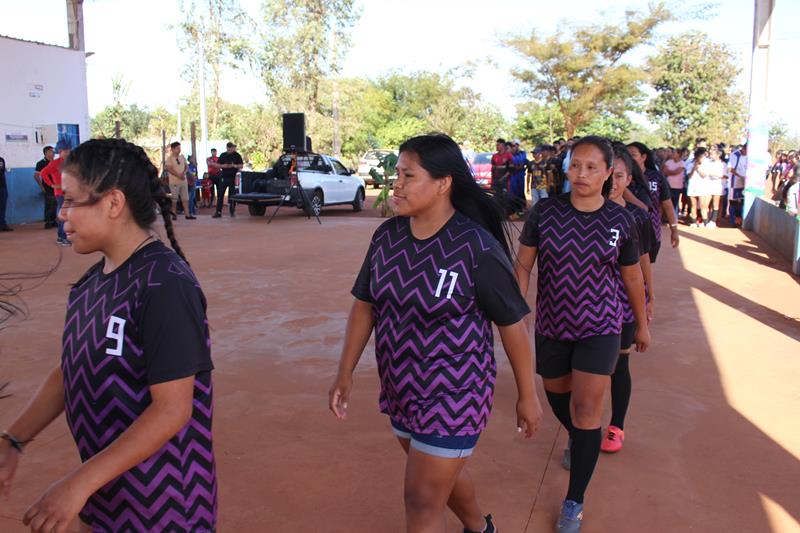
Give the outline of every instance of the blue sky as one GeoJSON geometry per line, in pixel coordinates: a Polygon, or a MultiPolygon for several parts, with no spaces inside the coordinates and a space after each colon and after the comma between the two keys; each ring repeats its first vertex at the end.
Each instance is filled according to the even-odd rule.
{"type": "MultiPolygon", "coordinates": [[[[561,2],[538,0],[404,0],[357,0],[363,15],[352,33],[353,45],[345,62],[343,76],[377,76],[389,69],[408,71],[416,69],[443,70],[471,61],[478,63],[476,77],[467,83],[510,117],[521,100],[519,87],[507,73],[520,60],[499,44],[500,39],[515,33],[527,33],[532,29],[548,33],[576,24],[599,23],[605,18],[617,21],[626,8],[646,8],[647,2],[640,0],[604,0],[602,13],[595,0],[569,0],[561,2]]],[[[178,0],[85,0],[84,8],[87,49],[95,54],[88,59],[89,111],[94,114],[111,101],[111,77],[120,74],[130,83],[128,101],[151,107],[161,104],[171,109],[190,88],[179,76],[186,59],[178,49],[175,32],[168,27],[182,19],[178,0]]],[[[800,132],[800,109],[793,95],[796,78],[793,51],[800,48],[800,36],[794,31],[800,18],[800,1],[776,0],[771,80],[771,107],[781,115],[792,131],[800,132]]],[[[690,29],[704,30],[716,41],[727,43],[735,52],[744,70],[736,81],[747,95],[751,44],[753,0],[720,0],[704,20],[678,20],[662,27],[661,38],[690,29]]],[[[65,0],[1,0],[0,34],[63,45],[67,42],[65,0]]],[[[229,71],[221,82],[222,97],[241,103],[265,100],[256,74],[229,71]]],[[[240,0],[247,11],[258,20],[260,0],[240,0]]],[[[677,5],[690,6],[699,4],[700,0],[688,0],[677,5]]],[[[639,61],[649,50],[643,50],[631,59],[639,61]]]]}

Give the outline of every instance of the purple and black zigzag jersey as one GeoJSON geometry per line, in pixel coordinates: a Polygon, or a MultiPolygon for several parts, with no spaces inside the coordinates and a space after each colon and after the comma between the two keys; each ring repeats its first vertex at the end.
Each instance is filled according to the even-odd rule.
{"type": "Polygon", "coordinates": [[[629,187],[636,197],[650,207],[648,211],[653,229],[655,238],[649,251],[657,251],[661,241],[661,212],[662,202],[671,199],[671,191],[669,183],[664,175],[653,168],[645,171],[644,176],[649,186],[649,190],[643,190],[634,180],[629,187]]]}
{"type": "Polygon", "coordinates": [[[396,422],[415,433],[449,436],[477,435],[485,428],[492,405],[496,369],[491,321],[503,327],[519,322],[530,310],[521,294],[510,263],[498,242],[488,232],[458,211],[434,236],[424,240],[416,239],[412,234],[408,217],[396,217],[382,224],[375,233],[352,292],[356,298],[373,304],[375,323],[375,349],[381,383],[380,408],[396,422]]]}
{"type": "Polygon", "coordinates": [[[200,532],[213,531],[216,526],[217,487],[212,441],[212,365],[204,296],[196,279],[187,264],[159,241],[143,247],[112,273],[103,274],[103,260],[92,267],[71,290],[64,329],[62,363],[67,421],[84,462],[111,444],[136,420],[151,403],[150,386],[195,375],[193,410],[191,421],[154,455],[106,485],[90,497],[79,517],[95,531],[185,531],[200,532]]]}
{"type": "MultiPolygon", "coordinates": [[[[639,257],[649,254],[651,249],[652,243],[655,238],[651,222],[647,212],[633,204],[628,202],[625,207],[631,215],[634,221],[639,243],[639,257]]],[[[629,299],[622,280],[621,273],[617,268],[617,273],[619,297],[622,307],[622,323],[626,324],[635,322],[635,317],[629,301],[629,299]]]]}
{"type": "Polygon", "coordinates": [[[633,265],[639,262],[639,245],[634,223],[626,209],[608,200],[595,212],[581,212],[572,205],[569,193],[536,202],[527,219],[519,239],[521,245],[538,248],[537,300],[535,330],[539,334],[552,339],[573,341],[594,336],[619,334],[621,330],[622,312],[617,289],[618,265],[633,265]]]}

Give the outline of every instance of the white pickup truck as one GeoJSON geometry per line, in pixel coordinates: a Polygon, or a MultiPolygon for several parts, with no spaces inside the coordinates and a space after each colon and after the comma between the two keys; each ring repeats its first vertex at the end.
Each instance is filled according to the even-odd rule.
{"type": "Polygon", "coordinates": [[[306,210],[310,214],[319,215],[323,207],[335,205],[352,205],[354,211],[362,211],[365,200],[365,185],[364,180],[349,170],[339,161],[331,156],[305,152],[296,154],[296,166],[292,162],[293,155],[287,153],[281,156],[272,168],[265,172],[241,172],[239,183],[239,191],[231,199],[238,204],[247,204],[251,216],[264,216],[267,206],[279,204],[283,200],[283,205],[290,205],[306,210]],[[302,195],[296,186],[298,182],[306,195],[302,195]]]}

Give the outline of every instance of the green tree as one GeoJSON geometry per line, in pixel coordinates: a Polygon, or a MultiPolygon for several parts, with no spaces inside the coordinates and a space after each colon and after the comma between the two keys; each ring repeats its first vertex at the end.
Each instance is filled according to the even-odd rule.
{"type": "Polygon", "coordinates": [[[745,96],[735,89],[735,80],[740,71],[734,55],[726,45],[712,42],[703,32],[689,32],[670,38],[647,63],[651,84],[657,93],[647,107],[648,117],[660,126],[667,141],[675,145],[690,145],[695,137],[704,137],[716,142],[740,143],[744,135],[746,117],[745,96]]]}
{"type": "Polygon", "coordinates": [[[145,133],[149,125],[150,117],[148,110],[139,107],[135,104],[130,105],[126,104],[130,83],[126,83],[120,74],[112,78],[112,104],[99,112],[91,121],[92,136],[110,138],[115,136],[116,130],[116,122],[119,121],[121,136],[126,139],[137,139],[145,133]]]}
{"type": "Polygon", "coordinates": [[[262,7],[265,24],[260,36],[261,42],[255,57],[268,93],[280,111],[295,111],[316,112],[320,104],[320,86],[325,79],[338,74],[344,53],[350,46],[349,29],[353,27],[360,16],[354,0],[263,0],[262,7]]]}
{"type": "Polygon", "coordinates": [[[769,131],[769,139],[768,144],[770,153],[774,153],[781,150],[797,150],[798,146],[800,146],[800,136],[796,135],[792,136],[786,123],[782,120],[777,120],[771,124],[769,131]]]}
{"type": "Polygon", "coordinates": [[[210,129],[214,129],[218,126],[221,106],[220,91],[220,81],[224,68],[237,68],[251,54],[250,41],[247,29],[253,25],[249,18],[241,8],[236,0],[192,0],[188,2],[180,1],[180,12],[188,14],[186,20],[177,25],[179,32],[179,45],[182,51],[187,53],[190,60],[186,67],[187,74],[197,90],[199,77],[197,56],[198,47],[202,44],[205,61],[211,72],[210,129]]]}
{"type": "Polygon", "coordinates": [[[559,108],[554,105],[544,105],[537,102],[530,102],[518,106],[516,118],[512,127],[512,136],[521,140],[528,146],[534,146],[544,144],[552,144],[556,139],[565,137],[564,121],[559,108]]]}
{"type": "Polygon", "coordinates": [[[645,70],[623,63],[631,51],[652,42],[656,28],[673,17],[664,2],[649,5],[648,12],[627,11],[623,22],[574,28],[566,35],[560,31],[546,38],[534,31],[528,36],[517,36],[503,41],[504,45],[513,50],[530,64],[526,67],[512,71],[513,76],[523,84],[527,95],[558,107],[563,118],[563,128],[566,136],[570,138],[599,115],[622,117],[640,101],[642,95],[640,87],[645,78],[645,70]]]}

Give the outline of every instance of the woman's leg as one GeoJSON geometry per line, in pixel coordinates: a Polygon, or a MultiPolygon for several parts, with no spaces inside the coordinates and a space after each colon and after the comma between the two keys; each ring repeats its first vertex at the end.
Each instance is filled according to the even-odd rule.
{"type": "MultiPolygon", "coordinates": [[[[445,533],[445,511],[461,472],[466,462],[466,458],[446,458],[438,457],[421,452],[412,447],[408,450],[408,457],[406,467],[404,496],[406,512],[406,533],[445,533]]],[[[477,531],[483,530],[484,525],[482,517],[477,531]]],[[[470,493],[474,496],[474,490],[470,493]]]]}
{"type": "Polygon", "coordinates": [[[709,216],[709,221],[716,224],[719,212],[721,196],[719,195],[712,195],[711,200],[711,212],[709,216]]]}
{"type": "Polygon", "coordinates": [[[696,196],[697,197],[692,197],[692,201],[694,210],[694,214],[692,218],[695,223],[700,223],[703,218],[703,211],[702,204],[703,200],[702,197],[696,196]]]}
{"type": "MultiPolygon", "coordinates": [[[[447,500],[447,505],[463,524],[465,528],[475,531],[482,531],[486,525],[486,521],[478,505],[473,480],[466,470],[462,468],[447,500]]],[[[409,454],[410,444],[410,440],[398,437],[398,440],[406,453],[409,454]]]]}
{"type": "Polygon", "coordinates": [[[611,378],[611,386],[612,414],[610,425],[614,426],[624,431],[624,423],[630,401],[632,386],[632,380],[629,367],[630,348],[621,350],[615,371],[611,378]]]}
{"type": "Polygon", "coordinates": [[[671,197],[673,205],[675,216],[677,221],[679,215],[679,208],[680,204],[679,204],[681,189],[671,189],[671,197]]]}
{"type": "Polygon", "coordinates": [[[602,437],[601,430],[601,420],[604,394],[609,382],[609,376],[573,370],[572,375],[572,392],[571,415],[573,426],[572,439],[570,481],[566,499],[582,504],[585,492],[591,478],[599,456],[602,437]]]}

